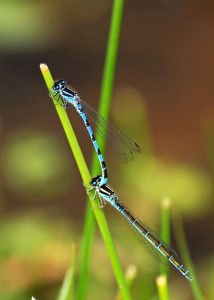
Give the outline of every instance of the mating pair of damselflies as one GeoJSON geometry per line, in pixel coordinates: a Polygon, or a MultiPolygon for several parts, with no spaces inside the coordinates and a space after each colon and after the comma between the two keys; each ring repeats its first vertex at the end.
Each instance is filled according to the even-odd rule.
{"type": "Polygon", "coordinates": [[[68,103],[74,106],[83,121],[88,132],[96,152],[101,167],[102,175],[92,178],[90,184],[92,188],[99,197],[102,208],[106,202],[115,208],[133,227],[139,234],[147,249],[151,249],[151,252],[164,263],[170,263],[185,276],[189,280],[193,280],[188,270],[186,270],[175,252],[171,247],[161,240],[159,236],[150,229],[143,221],[138,219],[124,204],[120,202],[118,197],[112,189],[107,185],[108,181],[107,168],[102,154],[100,150],[89,121],[96,122],[99,134],[101,134],[103,130],[109,132],[114,141],[119,142],[119,152],[123,160],[127,161],[132,158],[134,152],[141,152],[140,147],[124,133],[117,129],[113,126],[108,124],[102,116],[98,114],[87,104],[81,100],[77,93],[70,88],[64,79],[56,80],[52,90],[55,92],[54,97],[56,96],[57,100],[62,99],[64,108],[67,108],[68,103]]]}

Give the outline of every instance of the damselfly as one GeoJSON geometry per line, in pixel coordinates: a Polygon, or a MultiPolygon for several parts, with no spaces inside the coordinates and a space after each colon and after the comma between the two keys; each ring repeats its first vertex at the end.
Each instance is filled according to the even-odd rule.
{"type": "Polygon", "coordinates": [[[99,186],[99,182],[100,180],[99,175],[91,180],[90,184],[92,188],[91,190],[95,189],[95,195],[98,194],[102,208],[105,204],[105,202],[109,203],[112,206],[118,211],[119,211],[138,233],[147,250],[151,253],[163,263],[165,264],[170,263],[184,276],[191,281],[192,277],[187,269],[186,270],[176,253],[171,247],[161,240],[161,238],[154,232],[142,221],[137,218],[132,211],[128,208],[122,203],[120,202],[118,197],[115,193],[109,186],[110,185],[105,185],[99,186]]]}
{"type": "Polygon", "coordinates": [[[69,103],[73,105],[83,120],[92,142],[96,151],[101,168],[102,174],[100,177],[99,185],[107,184],[108,180],[107,170],[105,162],[102,154],[95,137],[92,129],[89,123],[88,119],[92,122],[96,123],[97,129],[102,136],[102,132],[106,132],[110,134],[111,143],[115,145],[115,149],[118,151],[122,158],[125,162],[132,159],[134,152],[141,152],[139,145],[131,139],[124,133],[110,124],[100,115],[93,110],[90,106],[80,99],[79,95],[69,87],[67,85],[67,80],[61,79],[56,81],[52,89],[55,92],[54,97],[57,96],[57,101],[61,97],[63,104],[64,108],[67,108],[69,103]],[[119,145],[119,147],[116,146],[119,145]]]}

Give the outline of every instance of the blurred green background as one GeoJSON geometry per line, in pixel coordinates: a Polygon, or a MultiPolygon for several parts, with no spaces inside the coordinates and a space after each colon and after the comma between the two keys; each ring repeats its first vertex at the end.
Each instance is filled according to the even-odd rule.
{"type": "MultiPolygon", "coordinates": [[[[0,56],[1,98],[0,129],[1,137],[0,160],[0,223],[0,299],[9,300],[30,299],[33,294],[38,299],[55,299],[70,261],[71,242],[75,241],[79,247],[84,218],[86,195],[76,166],[39,70],[39,63],[47,63],[54,78],[65,78],[79,93],[82,99],[96,109],[98,102],[112,5],[112,1],[76,1],[15,1],[0,0],[0,56]]],[[[214,57],[214,5],[206,1],[161,0],[157,1],[127,0],[125,6],[110,120],[137,141],[143,150],[131,163],[123,165],[120,159],[107,150],[106,155],[111,184],[121,200],[141,217],[155,230],[159,232],[161,199],[171,197],[173,209],[181,211],[190,252],[200,281],[205,294],[214,295],[212,282],[214,277],[213,228],[214,116],[214,57]]],[[[148,295],[143,286],[155,286],[154,277],[159,272],[159,264],[148,256],[129,231],[125,224],[110,207],[104,207],[124,269],[130,264],[137,264],[138,275],[133,287],[135,300],[144,295],[145,299],[157,299],[155,287],[148,295]]],[[[87,299],[113,299],[116,292],[116,285],[103,243],[98,231],[91,258],[91,274],[87,299]]],[[[68,112],[89,166],[93,149],[86,131],[77,113],[71,107],[68,112]]],[[[171,289],[172,299],[180,299],[182,286],[182,299],[192,299],[188,285],[176,270],[171,270],[171,289]]],[[[174,238],[171,243],[176,248],[174,238]]]]}

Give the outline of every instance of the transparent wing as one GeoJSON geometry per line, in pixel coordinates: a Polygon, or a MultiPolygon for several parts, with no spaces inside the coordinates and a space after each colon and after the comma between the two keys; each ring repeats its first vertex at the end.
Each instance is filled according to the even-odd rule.
{"type": "MultiPolygon", "coordinates": [[[[167,244],[163,241],[161,239],[155,232],[150,229],[148,225],[141,220],[139,220],[133,212],[123,204],[120,201],[120,205],[122,205],[126,212],[130,215],[136,220],[134,224],[138,223],[138,228],[142,228],[143,233],[144,231],[149,232],[149,233],[152,237],[152,238],[156,240],[158,244],[161,244],[170,255],[171,256],[172,254],[174,258],[177,262],[181,263],[179,258],[176,252],[167,244]]],[[[138,231],[138,230],[132,223],[128,222],[130,224],[131,228],[137,235],[138,236],[141,243],[149,254],[153,256],[156,259],[165,265],[169,265],[169,261],[168,258],[161,253],[157,248],[157,247],[149,242],[143,234],[138,231]]],[[[112,206],[116,209],[118,208],[114,206],[112,206]]],[[[124,216],[127,220],[126,216],[124,216]]]]}
{"type": "Polygon", "coordinates": [[[100,136],[101,136],[107,140],[107,146],[109,146],[110,150],[111,150],[117,153],[121,158],[123,162],[127,162],[133,159],[133,154],[141,152],[140,146],[128,136],[128,135],[117,128],[110,123],[105,120],[104,117],[97,113],[91,106],[84,102],[85,101],[80,100],[80,102],[87,117],[89,122],[95,124],[98,132],[100,136]]]}
{"type": "Polygon", "coordinates": [[[150,229],[148,225],[138,219],[135,216],[129,209],[124,206],[124,208],[128,210],[129,214],[131,213],[134,218],[136,218],[135,225],[137,222],[138,224],[138,228],[143,228],[143,232],[145,232],[145,230],[150,233],[148,235],[149,239],[155,244],[151,244],[142,233],[141,235],[140,233],[133,225],[132,228],[137,232],[139,237],[140,237],[140,240],[144,246],[148,253],[152,255],[162,263],[165,265],[169,265],[170,262],[177,270],[181,272],[181,274],[191,281],[193,278],[187,269],[185,269],[182,262],[175,251],[167,244],[163,241],[161,239],[157,234],[150,229]],[[158,246],[159,245],[160,245],[160,250],[162,251],[159,251],[158,246]]]}
{"type": "MultiPolygon", "coordinates": [[[[153,256],[158,260],[162,262],[164,265],[168,265],[169,263],[169,261],[167,257],[165,256],[154,246],[135,228],[134,228],[136,232],[137,232],[140,239],[140,241],[144,246],[148,253],[149,253],[153,256]]],[[[137,218],[138,223],[146,229],[156,241],[158,241],[167,251],[170,255],[174,255],[173,256],[176,260],[176,261],[180,262],[180,260],[176,252],[167,244],[163,241],[161,239],[156,233],[149,228],[149,226],[142,221],[138,219],[137,218]]]]}

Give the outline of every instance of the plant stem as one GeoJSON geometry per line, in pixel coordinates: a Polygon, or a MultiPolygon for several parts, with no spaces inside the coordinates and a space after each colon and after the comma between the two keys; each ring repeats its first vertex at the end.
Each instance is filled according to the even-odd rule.
{"type": "Polygon", "coordinates": [[[162,300],[168,300],[169,298],[169,294],[167,282],[167,277],[164,275],[160,275],[162,276],[157,277],[156,282],[156,284],[158,288],[159,299],[162,300]]]}
{"type": "MultiPolygon", "coordinates": [[[[103,210],[99,208],[99,201],[94,200],[89,197],[97,221],[104,241],[107,249],[112,266],[113,270],[121,292],[123,299],[127,300],[131,299],[131,298],[124,275],[120,265],[119,260],[115,246],[110,234],[103,210]]],[[[69,119],[65,110],[62,106],[58,101],[53,101],[67,138],[73,153],[79,169],[81,175],[87,190],[90,188],[89,182],[90,184],[91,177],[86,164],[81,150],[71,125],[69,119]]],[[[54,82],[48,68],[46,64],[41,64],[40,67],[45,81],[51,96],[54,96],[52,91],[52,87],[54,82]]]]}
{"type": "Polygon", "coordinates": [[[72,243],[71,252],[71,264],[68,270],[67,271],[60,289],[59,296],[58,294],[57,300],[70,300],[74,298],[74,285],[76,273],[76,264],[77,248],[75,243],[72,243]]]}
{"type": "Polygon", "coordinates": [[[193,278],[193,279],[190,284],[191,284],[192,291],[194,296],[194,299],[199,300],[203,299],[203,293],[200,286],[198,279],[193,266],[191,262],[191,260],[186,240],[183,226],[182,222],[182,218],[179,212],[177,210],[174,214],[173,222],[175,235],[180,252],[183,258],[185,263],[193,278]]]}
{"type": "MultiPolygon", "coordinates": [[[[107,45],[107,50],[105,60],[103,75],[98,112],[107,120],[109,116],[110,107],[116,64],[118,49],[120,32],[124,2],[124,0],[115,0],[113,4],[112,15],[109,34],[107,45]]],[[[81,300],[85,299],[86,295],[88,280],[88,273],[89,265],[91,254],[91,250],[94,236],[95,224],[94,216],[90,207],[89,202],[87,202],[85,222],[84,221],[83,237],[81,245],[81,261],[79,277],[77,292],[77,299],[81,300]]],[[[97,157],[95,152],[92,158],[92,171],[91,173],[95,176],[100,173],[100,168],[97,157]]],[[[105,147],[105,141],[101,139],[95,134],[100,148],[104,155],[105,147]]]]}
{"type": "MultiPolygon", "coordinates": [[[[161,239],[167,243],[168,244],[170,244],[170,211],[171,201],[169,198],[165,197],[162,201],[161,205],[162,209],[161,231],[161,239]]],[[[161,265],[161,274],[166,276],[166,281],[169,271],[169,266],[161,265]]]]}

